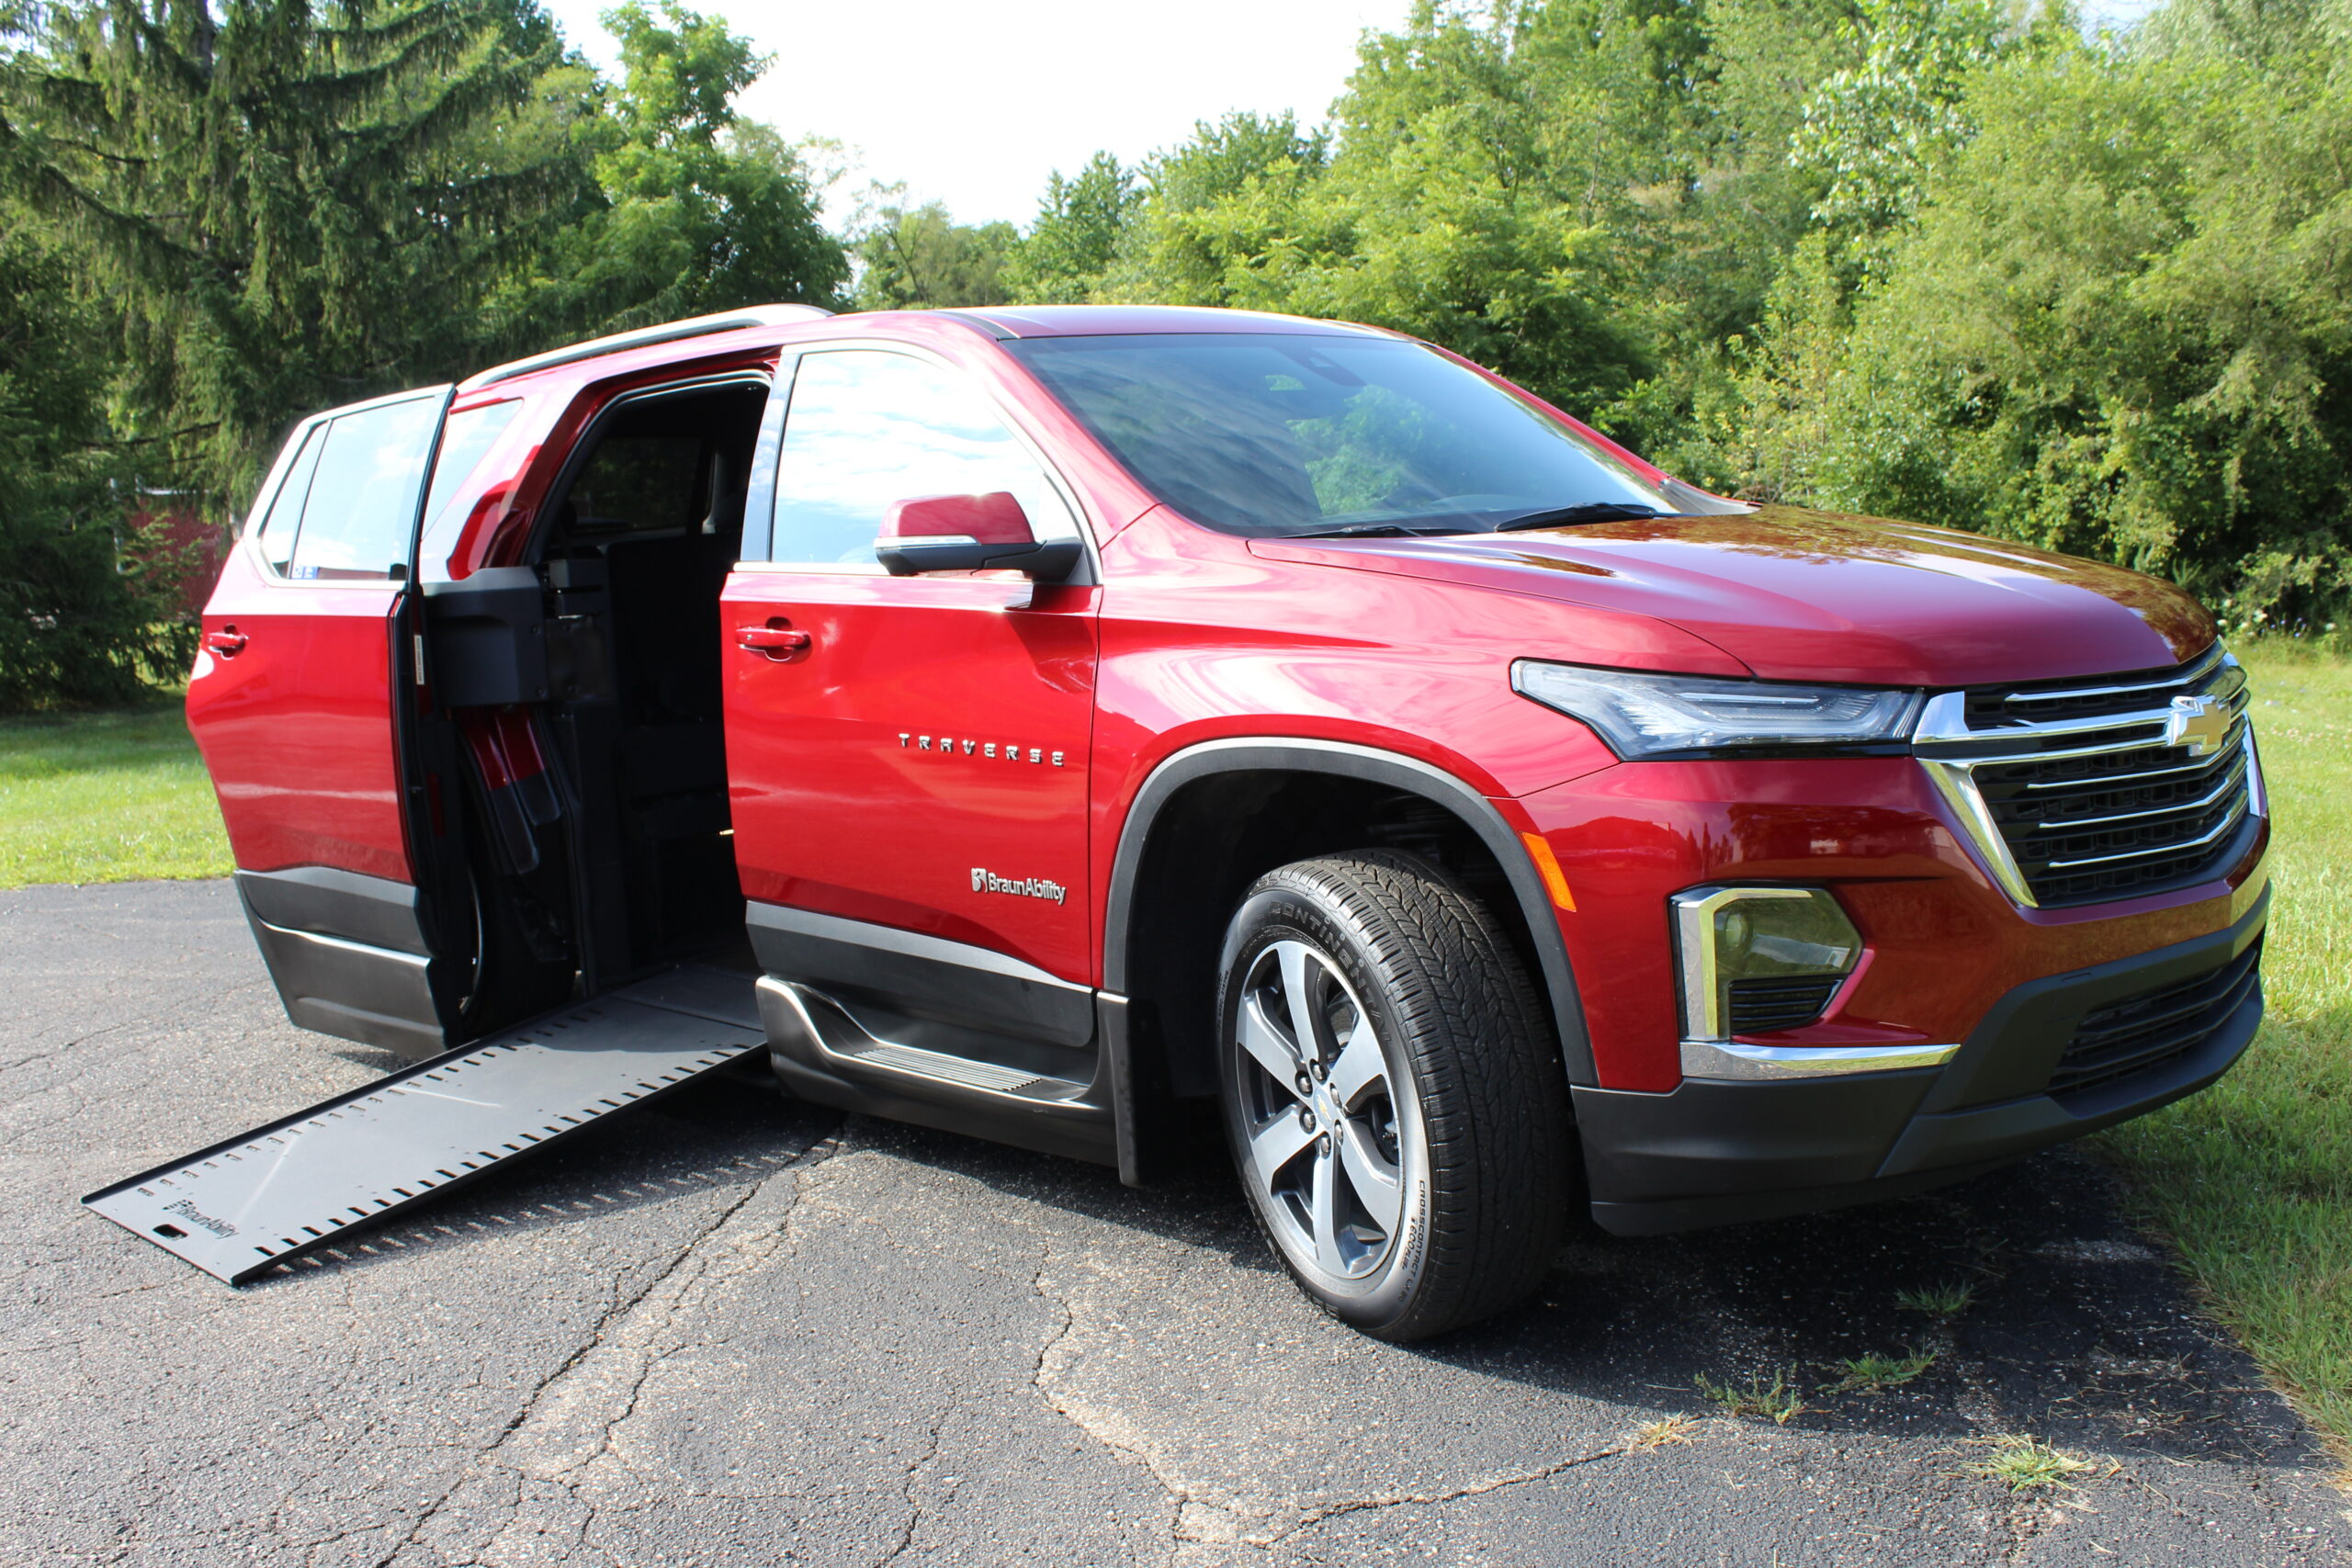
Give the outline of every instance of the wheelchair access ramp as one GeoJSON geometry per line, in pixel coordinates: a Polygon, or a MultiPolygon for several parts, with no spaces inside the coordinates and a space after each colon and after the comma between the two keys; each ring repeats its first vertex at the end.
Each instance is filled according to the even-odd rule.
{"type": "Polygon", "coordinates": [[[671,971],[424,1063],[85,1197],[85,1205],[229,1284],[242,1284],[373,1221],[381,1220],[764,1046],[751,975],[697,965],[671,971]]]}

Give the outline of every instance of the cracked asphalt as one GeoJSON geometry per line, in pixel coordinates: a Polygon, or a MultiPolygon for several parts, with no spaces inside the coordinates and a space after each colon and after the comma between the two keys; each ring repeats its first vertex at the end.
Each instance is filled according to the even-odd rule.
{"type": "Polygon", "coordinates": [[[2188,1300],[2165,1258],[2120,1222],[2107,1178],[2081,1154],[2054,1154],[1938,1196],[1815,1219],[1641,1242],[1580,1234],[1535,1303],[1490,1325],[1417,1348],[1376,1345],[1320,1316],[1273,1267],[1225,1179],[1133,1193],[1093,1168],[792,1104],[742,1077],[708,1079],[248,1289],[232,1292],[78,1207],[82,1192],[370,1079],[394,1061],[288,1025],[224,884],[163,884],[0,893],[0,1193],[13,1220],[0,1242],[0,1562],[322,1565],[1132,1563],[2224,1564],[2352,1563],[2352,1504],[2310,1435],[2188,1300]],[[2020,1495],[1963,1473],[1994,1435],[2029,1431],[2093,1461],[2068,1491],[2020,1495]],[[1718,1414],[1693,1382],[1792,1378],[1809,1407],[1785,1424],[1718,1414]],[[1834,1392],[1845,1357],[1934,1350],[1915,1383],[1878,1393],[1834,1392]],[[1974,1301],[1949,1323],[1903,1310],[1898,1291],[1957,1280],[1974,1301]]]}

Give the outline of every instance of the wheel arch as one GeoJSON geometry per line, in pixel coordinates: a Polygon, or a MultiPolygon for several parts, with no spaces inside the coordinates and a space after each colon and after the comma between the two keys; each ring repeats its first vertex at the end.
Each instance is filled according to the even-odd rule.
{"type": "MultiPolygon", "coordinates": [[[[1418,797],[1456,821],[1490,857],[1508,888],[1512,908],[1495,910],[1516,925],[1555,1032],[1568,1082],[1589,1086],[1597,1081],[1575,978],[1552,899],[1518,835],[1486,795],[1456,775],[1419,759],[1354,743],[1299,738],[1225,738],[1191,746],[1162,761],[1147,778],[1126,811],[1112,867],[1104,909],[1103,989],[1148,1001],[1160,977],[1152,958],[1153,918],[1168,878],[1171,833],[1184,825],[1183,803],[1219,789],[1246,810],[1250,790],[1317,776],[1418,797]]],[[[1187,1048],[1181,1030],[1164,1043],[1172,1054],[1187,1048]]]]}

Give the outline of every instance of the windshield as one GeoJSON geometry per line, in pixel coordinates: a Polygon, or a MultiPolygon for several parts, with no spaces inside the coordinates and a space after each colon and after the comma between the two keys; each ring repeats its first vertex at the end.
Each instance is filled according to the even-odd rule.
{"type": "Polygon", "coordinates": [[[1367,337],[1232,333],[1039,338],[1005,344],[1159,498],[1195,521],[1228,532],[1261,537],[1353,532],[1480,532],[1550,513],[1547,522],[1736,509],[1677,481],[1654,481],[1614,454],[1510,392],[1420,344],[1367,337]]]}

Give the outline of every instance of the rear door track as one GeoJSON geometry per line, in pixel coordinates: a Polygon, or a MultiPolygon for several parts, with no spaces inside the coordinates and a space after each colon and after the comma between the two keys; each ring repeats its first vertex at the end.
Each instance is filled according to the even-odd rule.
{"type": "Polygon", "coordinates": [[[628,1107],[650,1100],[765,1045],[750,975],[686,965],[443,1055],[85,1197],[85,1205],[232,1286],[249,1281],[369,1222],[379,1221],[628,1107]]]}

